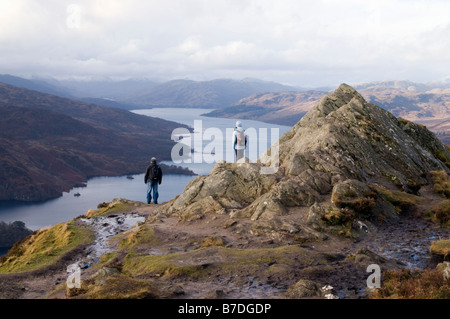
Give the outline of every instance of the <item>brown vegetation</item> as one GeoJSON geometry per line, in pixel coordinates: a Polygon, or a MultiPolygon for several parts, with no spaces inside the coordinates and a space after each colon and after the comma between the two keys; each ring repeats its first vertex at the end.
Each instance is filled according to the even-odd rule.
{"type": "Polygon", "coordinates": [[[444,278],[442,272],[437,269],[431,270],[429,269],[422,272],[417,270],[406,270],[390,272],[385,272],[383,275],[383,284],[381,288],[376,290],[372,297],[373,298],[412,299],[450,299],[450,278],[444,278]]]}

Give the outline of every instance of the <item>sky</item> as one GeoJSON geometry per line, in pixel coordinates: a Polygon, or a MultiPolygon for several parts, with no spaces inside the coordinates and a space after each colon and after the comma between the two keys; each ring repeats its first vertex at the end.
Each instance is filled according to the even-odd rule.
{"type": "Polygon", "coordinates": [[[334,86],[344,82],[351,84],[387,80],[408,80],[421,83],[450,78],[450,0],[388,0],[367,1],[343,0],[110,0],[0,0],[0,74],[10,74],[23,77],[52,77],[58,79],[113,79],[146,78],[159,81],[177,79],[208,80],[220,78],[244,79],[252,78],[305,87],[334,86]]]}

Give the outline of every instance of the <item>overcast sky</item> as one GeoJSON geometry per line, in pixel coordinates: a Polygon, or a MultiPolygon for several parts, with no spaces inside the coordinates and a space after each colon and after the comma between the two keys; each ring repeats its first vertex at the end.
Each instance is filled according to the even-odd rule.
{"type": "Polygon", "coordinates": [[[208,80],[218,78],[242,79],[248,77],[302,86],[336,85],[343,82],[351,84],[362,82],[405,79],[421,83],[450,77],[450,0],[388,0],[367,1],[345,0],[102,0],[0,0],[0,73],[28,77],[84,78],[97,77],[129,78],[144,77],[160,80],[187,78],[195,80],[208,80]]]}

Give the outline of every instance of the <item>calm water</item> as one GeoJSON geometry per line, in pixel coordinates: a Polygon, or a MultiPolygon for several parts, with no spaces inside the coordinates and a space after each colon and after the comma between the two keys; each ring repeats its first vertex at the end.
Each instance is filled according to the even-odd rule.
{"type": "MultiPolygon", "coordinates": [[[[26,226],[33,230],[63,222],[67,222],[78,216],[85,214],[90,209],[96,209],[98,204],[104,202],[108,202],[115,198],[125,198],[130,200],[146,202],[146,191],[147,187],[144,183],[144,174],[133,175],[134,179],[130,180],[126,176],[118,177],[97,177],[89,180],[86,187],[74,188],[68,193],[64,193],[62,197],[43,202],[33,203],[22,203],[14,202],[0,203],[0,220],[7,222],[18,220],[25,222],[26,226]],[[78,197],[73,195],[77,193],[81,195],[78,197]]],[[[162,184],[159,187],[159,202],[161,203],[169,200],[181,193],[188,182],[192,180],[195,176],[178,175],[164,175],[162,184]]]]}
{"type": "MultiPolygon", "coordinates": [[[[36,203],[30,203],[0,202],[0,221],[10,222],[18,220],[25,222],[26,226],[33,230],[69,221],[76,217],[84,214],[88,209],[96,209],[99,203],[110,201],[115,198],[125,198],[132,200],[146,202],[146,187],[143,174],[133,175],[133,179],[129,179],[125,176],[121,177],[98,177],[90,179],[85,187],[72,189],[69,193],[64,193],[62,197],[44,202],[36,203]],[[74,193],[78,193],[82,196],[74,197],[74,193]]],[[[181,141],[194,149],[192,163],[175,163],[177,165],[187,167],[199,175],[208,174],[215,163],[208,163],[204,160],[213,157],[220,159],[228,160],[227,156],[233,160],[233,151],[229,149],[231,144],[231,136],[236,120],[204,117],[200,115],[212,110],[203,109],[153,109],[149,110],[136,110],[135,113],[162,118],[191,126],[195,131],[191,136],[185,135],[181,141]],[[209,158],[204,155],[205,150],[209,151],[209,158]],[[201,163],[193,163],[200,158],[202,159],[201,163]],[[202,120],[195,125],[194,120],[202,120]],[[203,137],[203,142],[198,142],[200,137],[203,137]],[[220,134],[222,131],[222,138],[218,138],[220,134]]],[[[279,137],[290,128],[286,126],[273,125],[255,121],[242,120],[244,128],[250,128],[259,135],[254,135],[250,140],[253,146],[257,144],[260,146],[256,153],[252,154],[249,159],[253,160],[272,143],[271,138],[271,132],[278,128],[279,137]],[[268,137],[261,135],[259,129],[268,132],[268,137]]],[[[188,182],[192,180],[195,176],[175,175],[165,175],[159,189],[160,203],[170,200],[183,191],[188,182]]],[[[168,164],[173,164],[172,162],[164,162],[168,164]]]]}

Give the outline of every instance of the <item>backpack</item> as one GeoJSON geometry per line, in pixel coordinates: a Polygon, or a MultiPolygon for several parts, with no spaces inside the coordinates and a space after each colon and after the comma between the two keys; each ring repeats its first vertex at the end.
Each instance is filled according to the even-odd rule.
{"type": "Polygon", "coordinates": [[[244,131],[237,131],[237,145],[240,146],[245,146],[246,144],[246,137],[244,131]]]}
{"type": "Polygon", "coordinates": [[[160,169],[158,165],[155,165],[151,167],[150,176],[151,180],[156,181],[158,181],[160,178],[160,169]]]}

